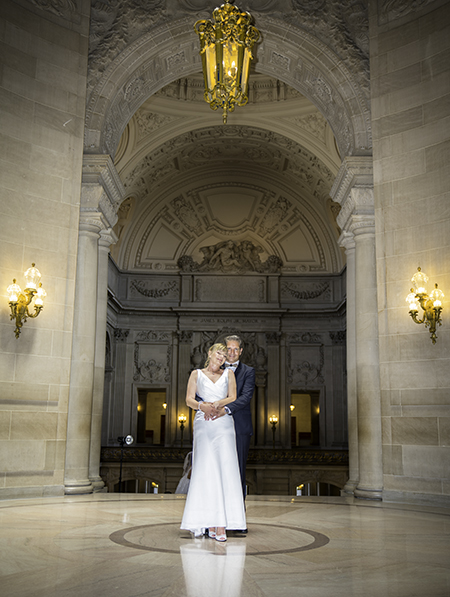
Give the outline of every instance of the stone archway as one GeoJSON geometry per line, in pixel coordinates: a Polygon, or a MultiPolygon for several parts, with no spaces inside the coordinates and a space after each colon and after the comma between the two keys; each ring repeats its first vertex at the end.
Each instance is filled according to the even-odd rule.
{"type": "MultiPolygon", "coordinates": [[[[256,72],[276,77],[301,93],[320,109],[332,128],[342,156],[355,155],[371,155],[371,133],[369,101],[364,90],[344,63],[329,47],[309,33],[273,18],[260,17],[257,24],[264,33],[264,39],[257,50],[256,72]]],[[[182,77],[202,71],[197,41],[190,16],[172,23],[168,23],[144,35],[125,48],[107,67],[90,93],[87,105],[85,131],[85,153],[106,153],[114,157],[122,132],[133,114],[144,101],[167,84],[182,77]]],[[[365,69],[361,61],[360,68],[365,69]]]]}

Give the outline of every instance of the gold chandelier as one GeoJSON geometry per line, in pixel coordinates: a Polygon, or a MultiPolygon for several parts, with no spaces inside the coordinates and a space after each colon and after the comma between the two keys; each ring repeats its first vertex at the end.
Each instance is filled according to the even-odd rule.
{"type": "Polygon", "coordinates": [[[248,101],[248,85],[250,62],[253,58],[251,49],[260,36],[260,32],[251,24],[252,16],[247,12],[243,12],[228,1],[220,7],[213,11],[214,24],[209,20],[200,20],[195,23],[194,27],[200,39],[200,51],[205,84],[204,100],[210,104],[211,109],[217,110],[220,106],[223,110],[223,123],[227,122],[228,112],[233,112],[236,104],[243,107],[248,101]]]}

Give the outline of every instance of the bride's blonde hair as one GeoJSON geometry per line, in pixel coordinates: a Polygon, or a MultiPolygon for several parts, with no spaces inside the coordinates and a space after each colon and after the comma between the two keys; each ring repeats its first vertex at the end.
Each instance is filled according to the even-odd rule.
{"type": "Polygon", "coordinates": [[[208,356],[205,362],[204,368],[205,366],[205,369],[208,365],[210,361],[210,356],[211,358],[212,354],[218,351],[225,353],[226,356],[227,352],[227,348],[224,344],[220,343],[216,343],[209,348],[208,352],[208,356]]]}

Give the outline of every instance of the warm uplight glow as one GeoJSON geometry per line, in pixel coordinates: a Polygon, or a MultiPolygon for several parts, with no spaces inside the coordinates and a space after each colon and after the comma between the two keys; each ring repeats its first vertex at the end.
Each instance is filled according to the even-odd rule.
{"type": "Polygon", "coordinates": [[[291,404],[290,406],[290,410],[293,411],[295,409],[295,405],[291,404]]]}
{"type": "Polygon", "coordinates": [[[167,408],[167,403],[163,403],[162,406],[165,411],[167,408]]]}
{"type": "Polygon", "coordinates": [[[272,424],[277,424],[278,420],[278,417],[276,415],[272,415],[271,417],[270,415],[269,422],[272,424]]]}
{"type": "Polygon", "coordinates": [[[420,324],[424,323],[426,327],[429,327],[433,344],[436,344],[436,328],[437,324],[442,325],[441,318],[442,305],[444,297],[444,293],[438,288],[438,283],[428,296],[426,286],[428,281],[428,277],[419,266],[417,271],[411,279],[414,285],[410,292],[406,297],[406,301],[409,305],[409,312],[414,322],[420,324]],[[422,320],[418,318],[419,304],[423,312],[422,320]]]}
{"type": "Polygon", "coordinates": [[[179,424],[180,423],[184,423],[186,422],[187,418],[184,414],[180,414],[178,417],[179,424]]]}
{"type": "Polygon", "coordinates": [[[24,322],[29,318],[33,318],[37,317],[43,308],[44,299],[47,294],[39,281],[41,277],[40,273],[33,262],[31,269],[29,267],[25,273],[26,286],[23,291],[13,278],[13,284],[8,286],[7,291],[9,299],[10,311],[11,309],[10,319],[15,319],[16,324],[15,333],[16,338],[18,338],[24,322]],[[34,312],[30,312],[28,308],[34,298],[34,312]]]}

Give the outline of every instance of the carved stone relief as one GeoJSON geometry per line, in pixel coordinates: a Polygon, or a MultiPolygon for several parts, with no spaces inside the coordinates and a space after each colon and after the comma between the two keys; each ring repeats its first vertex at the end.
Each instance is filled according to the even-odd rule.
{"type": "Polygon", "coordinates": [[[171,356],[171,347],[163,347],[159,346],[154,348],[150,345],[135,343],[134,356],[134,373],[133,377],[134,381],[144,381],[152,383],[168,383],[170,380],[171,356]],[[166,352],[166,358],[163,360],[161,359],[164,349],[166,352]]]}
{"type": "Polygon", "coordinates": [[[195,262],[191,256],[185,255],[178,260],[178,265],[181,270],[185,272],[217,272],[241,274],[247,272],[270,273],[275,273],[279,272],[282,266],[282,262],[280,258],[274,255],[270,255],[266,261],[262,262],[259,255],[262,251],[261,247],[255,245],[249,241],[233,241],[229,240],[210,246],[201,247],[200,249],[204,256],[202,263],[195,262]]]}
{"type": "Polygon", "coordinates": [[[323,344],[318,345],[311,343],[307,346],[293,345],[288,345],[287,352],[287,369],[288,373],[287,378],[288,383],[306,388],[325,383],[322,373],[324,362],[324,348],[323,344]]]}

